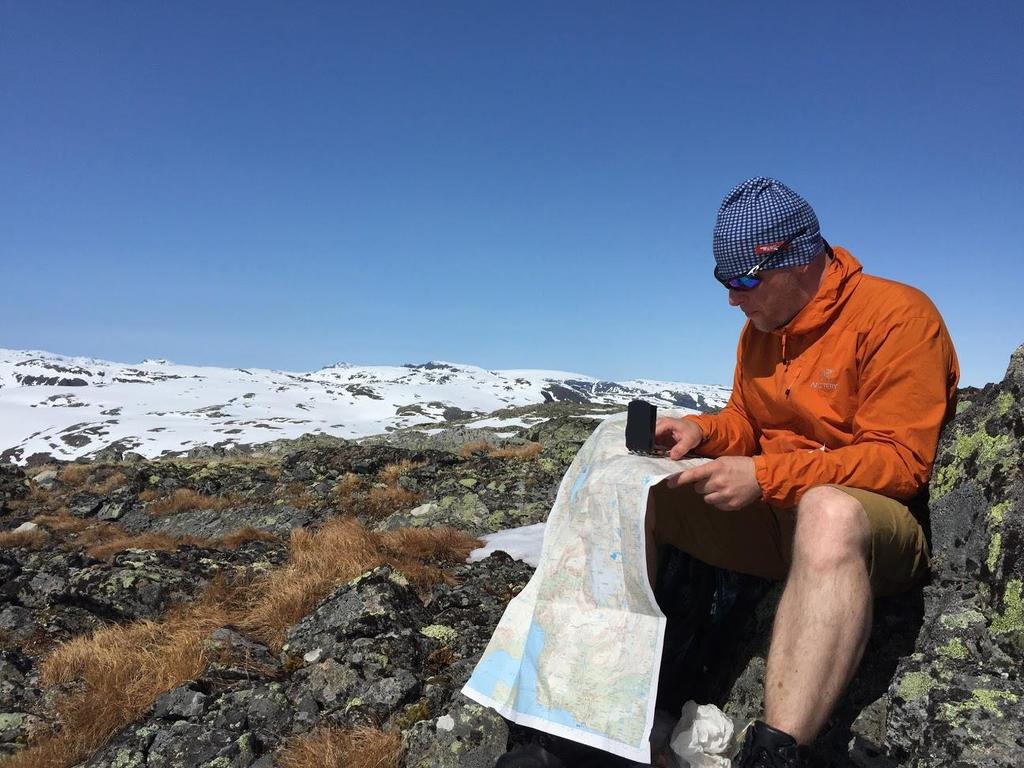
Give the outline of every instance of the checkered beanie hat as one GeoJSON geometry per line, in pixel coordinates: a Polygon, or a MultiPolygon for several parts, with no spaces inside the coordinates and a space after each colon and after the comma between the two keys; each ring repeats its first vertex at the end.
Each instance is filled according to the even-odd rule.
{"type": "Polygon", "coordinates": [[[816,215],[808,202],[780,181],[767,177],[754,177],[739,184],[726,195],[718,211],[713,234],[713,252],[720,276],[729,279],[746,273],[770,252],[769,247],[785,241],[795,233],[804,230],[777,258],[769,261],[764,268],[771,269],[804,265],[813,260],[824,247],[816,215]]]}

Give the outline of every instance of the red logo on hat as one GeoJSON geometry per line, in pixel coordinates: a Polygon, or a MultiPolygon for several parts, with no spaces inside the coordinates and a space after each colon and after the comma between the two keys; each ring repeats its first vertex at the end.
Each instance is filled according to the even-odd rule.
{"type": "Polygon", "coordinates": [[[757,245],[755,247],[755,254],[760,255],[765,255],[777,252],[787,242],[784,240],[772,243],[757,245]]]}

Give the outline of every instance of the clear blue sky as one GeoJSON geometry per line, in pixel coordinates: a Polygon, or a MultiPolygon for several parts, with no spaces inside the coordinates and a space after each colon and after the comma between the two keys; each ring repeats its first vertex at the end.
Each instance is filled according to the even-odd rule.
{"type": "Polygon", "coordinates": [[[827,239],[850,248],[870,272],[910,283],[931,295],[955,337],[966,385],[999,380],[1012,351],[1024,341],[1024,75],[1022,3],[557,2],[55,2],[0,0],[0,345],[131,361],[153,356],[197,364],[312,369],[338,360],[380,365],[445,359],[490,367],[556,367],[609,378],[647,377],[729,384],[742,317],[711,276],[710,234],[719,200],[733,184],[751,175],[776,175],[812,201],[827,239]]]}

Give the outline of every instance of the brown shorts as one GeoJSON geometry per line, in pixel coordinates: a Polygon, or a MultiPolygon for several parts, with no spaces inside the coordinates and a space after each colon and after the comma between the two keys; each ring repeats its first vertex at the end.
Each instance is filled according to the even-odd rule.
{"type": "MultiPolygon", "coordinates": [[[[669,543],[709,564],[740,572],[777,580],[785,578],[792,555],[792,544],[796,521],[796,509],[776,509],[761,501],[735,512],[722,511],[710,506],[688,485],[673,490],[660,484],[651,488],[651,500],[656,514],[655,539],[659,545],[669,543]]],[[[928,546],[921,524],[904,504],[873,492],[833,485],[837,489],[856,498],[866,511],[872,531],[868,567],[874,594],[878,596],[894,594],[907,589],[925,577],[929,563],[928,546]]]]}

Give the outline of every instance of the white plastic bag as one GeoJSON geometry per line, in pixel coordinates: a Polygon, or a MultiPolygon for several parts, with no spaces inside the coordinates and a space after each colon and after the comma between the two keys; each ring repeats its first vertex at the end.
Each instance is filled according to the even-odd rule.
{"type": "Polygon", "coordinates": [[[728,756],[731,747],[735,726],[732,720],[713,704],[697,705],[692,699],[683,706],[680,719],[672,734],[670,742],[671,749],[683,763],[691,768],[730,768],[732,762],[728,756]]]}

